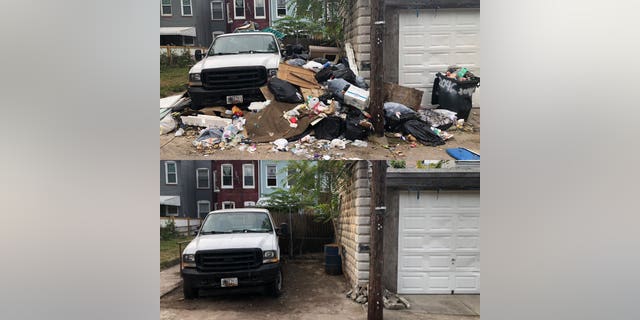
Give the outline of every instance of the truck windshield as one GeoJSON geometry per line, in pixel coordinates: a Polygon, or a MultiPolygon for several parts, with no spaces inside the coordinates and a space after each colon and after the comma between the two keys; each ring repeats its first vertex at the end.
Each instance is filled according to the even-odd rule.
{"type": "Polygon", "coordinates": [[[204,222],[201,230],[201,234],[230,233],[264,232],[272,232],[272,225],[268,215],[263,212],[229,212],[225,213],[215,213],[208,215],[204,222]]]}
{"type": "Polygon", "coordinates": [[[278,51],[277,45],[273,37],[269,35],[243,35],[241,36],[234,36],[220,37],[216,39],[213,46],[209,51],[208,55],[224,55],[228,54],[255,53],[277,53],[278,51]]]}

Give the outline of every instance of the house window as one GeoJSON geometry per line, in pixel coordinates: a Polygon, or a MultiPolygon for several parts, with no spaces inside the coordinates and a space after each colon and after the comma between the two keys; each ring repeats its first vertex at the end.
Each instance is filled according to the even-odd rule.
{"type": "Polygon", "coordinates": [[[255,0],[254,3],[254,8],[255,18],[266,18],[265,7],[265,0],[255,0]]]}
{"type": "Polygon", "coordinates": [[[168,216],[177,216],[178,214],[178,208],[180,207],[175,206],[171,206],[167,205],[169,206],[165,206],[165,214],[168,216]]]}
{"type": "Polygon", "coordinates": [[[266,184],[268,188],[273,188],[277,187],[276,165],[267,165],[267,180],[266,184]]]}
{"type": "Polygon", "coordinates": [[[177,184],[177,167],[176,162],[170,161],[166,162],[165,163],[165,183],[168,184],[177,184]]]}
{"type": "Polygon", "coordinates": [[[235,202],[231,201],[226,201],[222,202],[222,209],[235,209],[235,202]]]}
{"type": "Polygon", "coordinates": [[[244,203],[244,207],[248,208],[251,207],[255,207],[255,202],[253,201],[245,201],[244,203]]]}
{"type": "Polygon", "coordinates": [[[219,188],[217,184],[217,171],[214,171],[212,176],[213,178],[212,184],[213,186],[214,192],[219,192],[219,188]]]}
{"type": "Polygon", "coordinates": [[[205,217],[210,211],[210,202],[206,200],[200,200],[202,201],[197,201],[197,216],[198,218],[205,217]]]}
{"type": "Polygon", "coordinates": [[[235,18],[245,18],[245,4],[244,0],[235,0],[234,3],[235,10],[234,15],[235,13],[235,18]]]}
{"type": "Polygon", "coordinates": [[[196,171],[196,178],[197,188],[200,189],[209,189],[210,187],[209,173],[209,169],[205,168],[198,168],[196,171]]]}
{"type": "Polygon", "coordinates": [[[181,0],[182,2],[182,7],[181,5],[182,11],[182,16],[192,16],[192,9],[191,0],[181,0]]]}
{"type": "Polygon", "coordinates": [[[253,164],[252,164],[244,164],[243,167],[243,188],[250,189],[255,188],[254,166],[253,164]]]}
{"type": "Polygon", "coordinates": [[[277,16],[280,17],[285,17],[287,13],[286,2],[286,0],[277,0],[277,16]]]}
{"type": "Polygon", "coordinates": [[[221,167],[221,188],[224,189],[232,189],[233,187],[233,168],[232,164],[222,164],[221,167]]]}
{"type": "Polygon", "coordinates": [[[171,0],[161,0],[161,16],[171,16],[172,14],[171,0]]]}
{"type": "Polygon", "coordinates": [[[291,187],[290,186],[295,184],[295,178],[294,180],[295,174],[298,172],[293,168],[288,168],[287,171],[287,187],[291,187]]]}
{"type": "Polygon", "coordinates": [[[211,20],[223,20],[224,18],[223,5],[223,1],[213,1],[210,3],[211,13],[211,20]]]}

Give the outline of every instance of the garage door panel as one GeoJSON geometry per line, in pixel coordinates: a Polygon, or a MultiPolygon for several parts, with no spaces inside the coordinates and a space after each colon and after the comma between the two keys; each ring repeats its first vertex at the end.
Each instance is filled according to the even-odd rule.
{"type": "Polygon", "coordinates": [[[404,288],[405,293],[423,293],[426,289],[426,284],[427,280],[426,273],[406,273],[401,275],[398,281],[398,286],[404,288]]]}
{"type": "Polygon", "coordinates": [[[427,274],[427,290],[434,293],[450,293],[450,288],[453,280],[453,276],[450,272],[444,273],[436,273],[435,272],[427,274]]]}
{"type": "Polygon", "coordinates": [[[455,250],[456,252],[461,251],[475,251],[479,252],[480,247],[480,243],[479,236],[467,236],[457,235],[456,242],[455,250]]]}
{"type": "MultiPolygon", "coordinates": [[[[426,253],[422,254],[404,253],[405,258],[399,266],[400,270],[404,273],[405,272],[409,273],[414,272],[438,272],[451,271],[452,266],[451,262],[452,256],[451,254],[440,254],[426,253]]],[[[468,270],[472,272],[476,270],[468,270]]]]}
{"type": "Polygon", "coordinates": [[[480,276],[478,271],[474,273],[463,273],[456,275],[452,282],[454,282],[453,289],[456,293],[480,293],[480,276]]]}
{"type": "Polygon", "coordinates": [[[455,257],[455,271],[464,272],[479,271],[479,267],[480,263],[478,254],[471,254],[467,255],[461,254],[457,254],[455,257]]]}

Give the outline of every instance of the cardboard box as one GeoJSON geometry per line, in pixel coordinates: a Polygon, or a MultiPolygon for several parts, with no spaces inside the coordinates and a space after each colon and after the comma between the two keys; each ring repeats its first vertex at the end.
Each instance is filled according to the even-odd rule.
{"type": "Polygon", "coordinates": [[[352,84],[345,93],[344,96],[344,100],[345,104],[350,105],[357,108],[361,110],[365,110],[368,106],[369,102],[369,91],[359,88],[352,84]]]}

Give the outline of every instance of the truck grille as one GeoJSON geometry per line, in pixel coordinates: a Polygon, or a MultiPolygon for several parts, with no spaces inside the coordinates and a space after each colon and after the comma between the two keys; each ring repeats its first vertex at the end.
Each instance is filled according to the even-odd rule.
{"type": "Polygon", "coordinates": [[[199,271],[232,271],[252,269],[257,268],[262,262],[262,250],[258,248],[253,249],[230,249],[216,250],[198,251],[195,256],[196,266],[199,271]]]}
{"type": "Polygon", "coordinates": [[[204,87],[208,89],[212,89],[216,90],[221,89],[231,89],[254,88],[263,86],[267,81],[267,75],[266,68],[262,66],[256,66],[252,67],[232,67],[228,68],[206,69],[202,71],[202,82],[204,87]]]}

